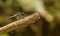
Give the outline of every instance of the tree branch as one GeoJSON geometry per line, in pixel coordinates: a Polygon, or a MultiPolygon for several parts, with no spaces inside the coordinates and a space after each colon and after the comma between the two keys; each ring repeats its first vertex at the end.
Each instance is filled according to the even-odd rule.
{"type": "MultiPolygon", "coordinates": [[[[40,17],[39,13],[35,13],[33,14],[28,16],[22,19],[16,21],[7,25],[0,28],[0,34],[5,32],[9,32],[13,30],[15,30],[19,27],[24,27],[24,25],[29,25],[29,24],[33,23],[37,20],[41,18],[40,17]]],[[[25,27],[26,27],[27,26],[25,26],[25,27]]]]}

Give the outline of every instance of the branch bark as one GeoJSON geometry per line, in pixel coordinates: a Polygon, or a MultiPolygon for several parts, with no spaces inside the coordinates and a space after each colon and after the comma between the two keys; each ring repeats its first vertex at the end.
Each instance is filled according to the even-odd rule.
{"type": "Polygon", "coordinates": [[[35,13],[33,14],[28,16],[22,19],[16,21],[7,25],[0,28],[0,34],[1,34],[5,32],[9,32],[13,30],[15,30],[19,27],[24,27],[24,25],[28,25],[35,22],[36,20],[40,19],[40,14],[39,13],[35,13]]]}

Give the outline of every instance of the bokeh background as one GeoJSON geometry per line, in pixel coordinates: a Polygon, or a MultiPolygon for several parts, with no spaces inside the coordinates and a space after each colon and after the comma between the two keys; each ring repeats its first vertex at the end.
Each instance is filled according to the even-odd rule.
{"type": "MultiPolygon", "coordinates": [[[[47,11],[49,11],[49,13],[53,16],[54,16],[55,19],[54,19],[56,21],[52,22],[53,23],[53,25],[49,25],[50,23],[46,21],[44,18],[42,18],[41,23],[42,23],[42,36],[60,36],[60,0],[43,0],[44,3],[44,5],[47,11]],[[49,27],[52,27],[52,28],[49,28],[49,27]],[[52,29],[53,28],[53,29],[52,29]]],[[[6,26],[4,26],[17,20],[19,20],[16,18],[16,16],[14,16],[15,17],[9,18],[10,16],[13,16],[14,14],[17,14],[18,12],[24,12],[20,6],[20,4],[16,0],[0,0],[0,27],[6,26]]],[[[20,30],[18,29],[19,31],[13,30],[14,31],[8,32],[8,33],[4,33],[0,35],[0,36],[36,36],[36,33],[32,31],[29,27],[27,27],[23,29],[20,29],[20,30]]],[[[32,11],[29,12],[29,13],[26,13],[26,14],[30,15],[32,11]]],[[[17,16],[17,17],[21,18],[21,16],[17,16]]],[[[39,33],[40,35],[41,33],[39,33]]],[[[33,1],[34,2],[34,1],[33,1]]],[[[24,15],[24,14],[23,14],[24,15]]]]}

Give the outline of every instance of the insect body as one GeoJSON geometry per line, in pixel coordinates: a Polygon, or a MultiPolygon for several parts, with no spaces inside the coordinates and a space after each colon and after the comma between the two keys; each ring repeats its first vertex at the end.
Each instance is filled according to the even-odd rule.
{"type": "Polygon", "coordinates": [[[23,12],[19,12],[9,17],[11,19],[12,18],[16,18],[18,21],[18,19],[22,19],[23,17],[27,16],[27,14],[23,12]]]}

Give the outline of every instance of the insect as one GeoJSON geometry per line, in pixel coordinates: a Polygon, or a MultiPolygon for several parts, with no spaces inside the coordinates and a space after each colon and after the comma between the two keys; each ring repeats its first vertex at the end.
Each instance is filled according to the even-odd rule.
{"type": "MultiPolygon", "coordinates": [[[[12,19],[14,22],[15,20],[13,20],[15,18],[16,20],[18,20],[23,18],[26,17],[28,14],[25,13],[23,12],[19,12],[9,17],[9,19],[12,19]],[[13,19],[12,19],[13,18],[13,19]]],[[[24,27],[21,28],[20,27],[16,29],[17,32],[19,32],[19,31],[24,31],[25,30],[25,26],[27,26],[27,25],[24,25],[24,27]]],[[[11,33],[14,33],[13,31],[11,33]]]]}
{"type": "Polygon", "coordinates": [[[21,19],[27,16],[29,14],[27,14],[23,12],[19,12],[9,17],[10,19],[15,18],[18,20],[19,19],[21,19]]]}

